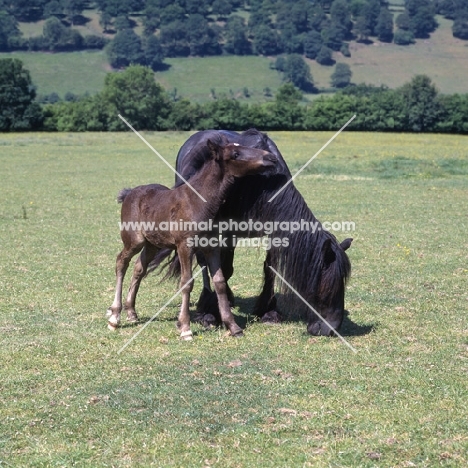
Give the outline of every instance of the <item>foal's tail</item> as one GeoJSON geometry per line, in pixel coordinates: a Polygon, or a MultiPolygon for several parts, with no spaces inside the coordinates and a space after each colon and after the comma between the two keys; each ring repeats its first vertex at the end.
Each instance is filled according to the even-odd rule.
{"type": "Polygon", "coordinates": [[[133,190],[129,188],[125,188],[121,190],[120,190],[117,196],[117,202],[119,203],[123,203],[123,202],[127,196],[127,195],[133,190]]]}
{"type": "Polygon", "coordinates": [[[164,279],[175,278],[179,278],[181,273],[180,262],[177,252],[171,249],[161,249],[151,261],[148,266],[146,276],[152,272],[160,268],[160,272],[165,271],[164,279]]]}

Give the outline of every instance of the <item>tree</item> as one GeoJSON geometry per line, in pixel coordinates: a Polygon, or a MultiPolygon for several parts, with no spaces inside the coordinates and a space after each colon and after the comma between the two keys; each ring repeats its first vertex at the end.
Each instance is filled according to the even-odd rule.
{"type": "Polygon", "coordinates": [[[221,50],[216,32],[211,28],[210,28],[206,19],[201,15],[197,14],[189,15],[185,25],[190,48],[190,54],[196,56],[215,55],[221,53],[221,50]]]}
{"type": "Polygon", "coordinates": [[[65,27],[57,17],[51,17],[44,23],[43,30],[43,48],[46,48],[50,50],[74,50],[81,49],[83,44],[83,38],[77,30],[65,27]]]}
{"type": "Polygon", "coordinates": [[[295,27],[291,23],[281,30],[281,37],[282,49],[287,53],[297,53],[302,54],[303,50],[303,34],[298,34],[295,27]]]}
{"type": "Polygon", "coordinates": [[[414,35],[411,31],[398,29],[395,33],[394,36],[394,43],[398,45],[407,45],[412,44],[416,41],[414,39],[414,35]]]}
{"type": "Polygon", "coordinates": [[[217,15],[218,19],[221,18],[227,17],[232,11],[232,6],[228,0],[214,0],[212,4],[212,14],[217,15]]]}
{"type": "Polygon", "coordinates": [[[280,51],[279,42],[279,38],[277,33],[274,29],[269,26],[263,24],[255,28],[253,45],[255,50],[257,54],[266,55],[275,55],[280,51]]]}
{"type": "Polygon", "coordinates": [[[334,62],[332,56],[332,52],[333,52],[330,48],[326,46],[322,46],[318,54],[317,55],[316,60],[319,64],[324,65],[333,65],[334,62]]]}
{"type": "Polygon", "coordinates": [[[341,26],[346,35],[349,34],[352,28],[353,24],[351,20],[351,16],[348,2],[345,0],[334,0],[331,6],[330,10],[330,14],[331,22],[339,26],[341,26]]]}
{"type": "Polygon", "coordinates": [[[454,21],[452,27],[452,32],[454,37],[465,40],[468,40],[468,11],[460,12],[458,17],[454,21]]]}
{"type": "Polygon", "coordinates": [[[111,122],[108,130],[124,129],[124,125],[118,117],[119,113],[125,118],[138,130],[143,129],[161,130],[166,128],[165,120],[171,111],[171,104],[167,95],[162,87],[155,82],[154,75],[149,68],[138,65],[128,67],[123,73],[111,73],[106,76],[102,97],[109,107],[111,122]]]}
{"type": "Polygon", "coordinates": [[[363,42],[368,41],[368,39],[372,32],[368,19],[365,16],[361,15],[357,18],[354,29],[358,37],[358,41],[363,42]]]}
{"type": "Polygon", "coordinates": [[[75,20],[82,12],[85,7],[85,1],[83,0],[62,0],[62,3],[64,7],[64,13],[67,15],[70,20],[72,25],[73,25],[75,20]]]}
{"type": "Polygon", "coordinates": [[[190,53],[190,48],[186,25],[180,21],[174,21],[176,22],[161,26],[160,37],[161,43],[166,57],[188,56],[190,53]]]}
{"type": "Polygon", "coordinates": [[[331,86],[338,88],[343,88],[349,85],[351,80],[352,72],[348,64],[342,63],[338,63],[335,68],[335,70],[331,76],[331,86]]]}
{"type": "Polygon", "coordinates": [[[18,42],[21,37],[21,33],[19,29],[18,24],[15,18],[4,10],[0,10],[0,51],[10,50],[15,43],[18,42]]]}
{"type": "Polygon", "coordinates": [[[418,9],[417,13],[411,17],[411,22],[412,30],[416,38],[425,38],[429,37],[430,33],[434,31],[438,24],[434,16],[434,12],[432,8],[428,7],[424,7],[418,9]]]}
{"type": "Polygon", "coordinates": [[[304,39],[304,52],[306,56],[311,59],[315,59],[317,56],[323,44],[322,38],[320,33],[314,30],[308,32],[304,39]]]}
{"type": "Polygon", "coordinates": [[[272,118],[269,126],[274,129],[286,129],[291,130],[303,128],[303,124],[305,112],[303,107],[299,104],[302,99],[302,93],[291,83],[287,83],[279,88],[275,97],[275,101],[272,114],[272,118]]]}
{"type": "Polygon", "coordinates": [[[362,7],[360,12],[360,16],[361,16],[365,19],[366,25],[370,31],[370,35],[376,35],[375,30],[380,12],[381,7],[379,0],[368,0],[362,7]]]}
{"type": "Polygon", "coordinates": [[[51,0],[36,0],[32,1],[28,0],[18,0],[6,2],[10,5],[9,10],[14,17],[19,21],[29,22],[33,22],[41,20],[43,16],[44,6],[51,0]]]}
{"type": "Polygon", "coordinates": [[[393,31],[393,16],[388,9],[384,7],[380,11],[375,29],[378,39],[382,42],[392,42],[394,34],[393,31]]]}
{"type": "Polygon", "coordinates": [[[237,55],[246,55],[251,53],[251,45],[247,37],[247,29],[243,18],[236,16],[231,16],[228,20],[224,29],[225,41],[225,50],[229,53],[237,55]]]}
{"type": "Polygon", "coordinates": [[[23,64],[20,60],[7,58],[8,59],[0,59],[0,131],[18,131],[38,128],[42,125],[43,115],[40,106],[34,101],[36,94],[30,75],[29,71],[23,68],[23,64]]]}
{"type": "Polygon", "coordinates": [[[286,57],[286,61],[284,67],[284,76],[286,81],[290,82],[294,85],[300,89],[307,91],[313,89],[313,81],[309,66],[307,64],[301,55],[297,54],[291,54],[286,57]]]}
{"type": "Polygon", "coordinates": [[[161,70],[164,66],[164,54],[162,46],[160,41],[158,37],[154,36],[149,36],[146,41],[145,56],[146,64],[154,71],[161,70]]]}
{"type": "Polygon", "coordinates": [[[399,92],[403,95],[406,105],[408,120],[408,125],[410,130],[418,132],[431,131],[439,118],[440,110],[440,106],[437,99],[438,93],[437,89],[432,83],[430,78],[425,75],[417,75],[407,84],[400,88],[399,92]]]}
{"type": "Polygon", "coordinates": [[[112,22],[112,16],[106,11],[101,11],[100,16],[99,23],[102,28],[104,33],[108,32],[109,26],[111,26],[112,22]]]}
{"type": "Polygon", "coordinates": [[[107,53],[110,63],[113,68],[122,68],[132,64],[141,64],[145,62],[144,54],[140,37],[131,29],[126,29],[117,33],[112,41],[107,45],[107,53]]]}
{"type": "Polygon", "coordinates": [[[132,25],[130,20],[127,16],[123,15],[120,15],[114,19],[114,23],[113,23],[115,31],[122,31],[126,29],[132,29],[132,25]]]}
{"type": "Polygon", "coordinates": [[[182,7],[177,4],[170,4],[170,5],[162,9],[160,13],[160,20],[162,25],[167,25],[176,21],[185,21],[185,11],[182,7]]]}

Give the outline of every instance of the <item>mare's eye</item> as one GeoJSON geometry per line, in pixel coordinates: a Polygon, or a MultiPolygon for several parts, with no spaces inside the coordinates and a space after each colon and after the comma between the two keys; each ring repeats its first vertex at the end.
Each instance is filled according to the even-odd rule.
{"type": "Polygon", "coordinates": [[[232,159],[236,160],[239,156],[239,153],[236,151],[235,150],[232,154],[232,159]]]}

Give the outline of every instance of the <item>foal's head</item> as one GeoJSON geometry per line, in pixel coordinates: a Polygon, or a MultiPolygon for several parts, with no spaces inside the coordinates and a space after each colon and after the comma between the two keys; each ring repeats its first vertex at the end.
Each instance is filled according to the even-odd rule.
{"type": "Polygon", "coordinates": [[[220,144],[207,140],[207,145],[214,160],[222,167],[225,175],[230,175],[234,177],[240,177],[262,173],[274,172],[274,168],[277,162],[276,156],[267,151],[255,148],[242,146],[236,143],[220,144]]]}

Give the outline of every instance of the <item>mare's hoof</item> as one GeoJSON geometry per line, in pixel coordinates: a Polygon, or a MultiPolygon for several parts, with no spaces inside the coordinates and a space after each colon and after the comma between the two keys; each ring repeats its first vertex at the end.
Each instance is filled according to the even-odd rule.
{"type": "Polygon", "coordinates": [[[192,331],[189,330],[189,331],[182,332],[180,336],[180,339],[185,341],[189,341],[193,339],[193,336],[192,331]]]}
{"type": "Polygon", "coordinates": [[[274,324],[281,323],[282,319],[281,315],[277,312],[277,311],[273,310],[266,313],[262,316],[261,321],[264,323],[270,324],[274,324]]]}
{"type": "Polygon", "coordinates": [[[233,334],[234,333],[230,333],[230,335],[234,338],[240,338],[244,336],[243,330],[241,330],[237,332],[233,334]]]}
{"type": "Polygon", "coordinates": [[[137,314],[129,314],[131,315],[127,316],[127,321],[130,323],[134,323],[138,322],[138,318],[137,314]]]}
{"type": "Polygon", "coordinates": [[[206,328],[209,329],[217,326],[217,321],[214,315],[208,313],[203,316],[201,320],[202,325],[206,328]]]}

